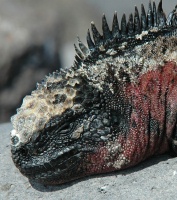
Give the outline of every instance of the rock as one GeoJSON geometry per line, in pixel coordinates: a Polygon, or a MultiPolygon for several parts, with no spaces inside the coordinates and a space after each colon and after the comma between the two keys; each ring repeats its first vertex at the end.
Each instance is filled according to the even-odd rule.
{"type": "MultiPolygon", "coordinates": [[[[36,83],[41,81],[47,74],[61,68],[61,63],[65,63],[61,57],[66,41],[68,42],[76,38],[77,33],[82,32],[85,36],[86,32],[85,23],[90,24],[90,20],[89,16],[91,16],[93,12],[90,6],[80,0],[73,1],[57,0],[30,1],[28,0],[9,0],[11,1],[0,0],[1,5],[0,10],[0,58],[0,122],[9,121],[11,116],[17,111],[15,111],[21,104],[24,96],[31,93],[35,88],[36,83]]],[[[67,54],[71,59],[71,52],[74,53],[74,49],[72,44],[72,51],[69,48],[67,54]]],[[[72,58],[72,63],[74,59],[72,58]]]]}

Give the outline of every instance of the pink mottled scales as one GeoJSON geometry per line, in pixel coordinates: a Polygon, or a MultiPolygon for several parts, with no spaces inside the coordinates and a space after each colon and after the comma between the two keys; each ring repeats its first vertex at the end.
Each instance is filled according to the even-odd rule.
{"type": "Polygon", "coordinates": [[[97,153],[87,156],[87,169],[89,174],[100,173],[122,169],[135,165],[152,155],[159,154],[169,151],[169,142],[170,138],[173,133],[176,122],[177,104],[176,98],[177,96],[177,65],[173,62],[166,62],[164,66],[160,66],[155,70],[149,71],[138,78],[138,82],[135,84],[124,84],[125,97],[131,104],[133,108],[129,121],[129,132],[125,138],[121,132],[117,133],[117,139],[104,146],[100,145],[97,150],[97,153]]]}
{"type": "Polygon", "coordinates": [[[152,155],[156,154],[160,154],[165,152],[169,150],[169,138],[173,135],[174,128],[176,121],[177,105],[176,101],[171,101],[174,96],[177,96],[177,67],[176,63],[172,62],[166,62],[164,66],[160,66],[155,70],[149,71],[138,78],[138,83],[134,85],[135,84],[128,85],[126,95],[131,99],[133,108],[133,112],[131,114],[131,121],[130,119],[131,127],[128,142],[130,142],[126,149],[133,149],[129,154],[129,150],[125,151],[125,155],[130,161],[131,165],[135,164],[144,159],[152,155]],[[168,117],[167,114],[167,109],[168,111],[168,117]]]}

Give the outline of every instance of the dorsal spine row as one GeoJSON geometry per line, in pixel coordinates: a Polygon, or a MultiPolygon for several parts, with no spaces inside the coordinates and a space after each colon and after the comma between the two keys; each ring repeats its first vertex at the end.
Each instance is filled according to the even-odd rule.
{"type": "Polygon", "coordinates": [[[108,48],[110,43],[110,42],[119,41],[125,40],[129,38],[135,38],[135,36],[142,33],[142,31],[147,31],[154,28],[162,29],[167,27],[168,26],[176,26],[177,24],[177,17],[176,13],[177,5],[175,8],[169,15],[168,19],[163,11],[162,4],[162,0],[160,0],[159,4],[157,9],[156,10],[156,5],[154,1],[152,5],[150,0],[149,5],[147,15],[143,4],[141,6],[141,15],[139,15],[139,12],[137,7],[135,5],[135,9],[134,16],[130,13],[128,22],[127,22],[125,13],[123,14],[120,25],[119,27],[119,24],[117,16],[117,12],[114,13],[112,26],[112,30],[111,31],[109,27],[105,16],[103,13],[102,22],[102,26],[103,34],[101,35],[97,29],[94,23],[95,22],[91,22],[91,28],[93,39],[92,38],[89,30],[88,29],[86,40],[87,38],[87,43],[88,47],[86,47],[80,40],[78,36],[78,41],[79,49],[75,44],[74,46],[77,54],[75,58],[74,66],[78,66],[78,62],[79,63],[87,58],[87,56],[96,52],[101,46],[103,51],[104,50],[108,44],[108,48]]]}

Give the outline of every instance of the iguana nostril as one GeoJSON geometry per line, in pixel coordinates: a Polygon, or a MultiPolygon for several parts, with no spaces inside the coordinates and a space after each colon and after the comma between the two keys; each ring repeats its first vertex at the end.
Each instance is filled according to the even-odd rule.
{"type": "Polygon", "coordinates": [[[12,145],[17,145],[19,142],[19,138],[17,136],[13,136],[11,139],[12,145]]]}

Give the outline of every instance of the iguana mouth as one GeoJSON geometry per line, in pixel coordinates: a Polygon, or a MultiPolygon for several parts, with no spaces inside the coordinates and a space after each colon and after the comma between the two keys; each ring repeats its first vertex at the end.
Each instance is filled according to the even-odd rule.
{"type": "MultiPolygon", "coordinates": [[[[12,157],[16,164],[16,166],[20,169],[21,173],[30,178],[36,179],[39,175],[40,179],[42,179],[43,175],[54,173],[53,179],[56,175],[57,177],[61,176],[65,173],[68,173],[79,166],[80,160],[82,156],[82,153],[78,152],[75,148],[70,148],[68,147],[64,149],[59,151],[45,153],[49,157],[45,157],[48,159],[41,159],[40,156],[34,156],[36,155],[31,156],[29,151],[26,147],[26,145],[16,149],[16,148],[12,146],[11,151],[12,153],[12,157]],[[20,159],[22,159],[22,162],[20,162],[20,159]]],[[[34,151],[33,154],[35,154],[34,151]]]]}

